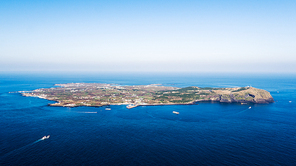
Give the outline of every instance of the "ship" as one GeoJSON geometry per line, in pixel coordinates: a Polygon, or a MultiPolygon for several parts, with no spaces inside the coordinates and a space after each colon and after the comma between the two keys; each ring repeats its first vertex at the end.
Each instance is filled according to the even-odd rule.
{"type": "Polygon", "coordinates": [[[136,105],[131,104],[125,107],[129,109],[130,109],[138,106],[136,105]]]}
{"type": "Polygon", "coordinates": [[[173,112],[173,113],[178,115],[179,113],[180,112],[174,111],[173,112]]]}
{"type": "Polygon", "coordinates": [[[40,139],[42,140],[49,139],[50,135],[46,136],[44,136],[40,139]]]}

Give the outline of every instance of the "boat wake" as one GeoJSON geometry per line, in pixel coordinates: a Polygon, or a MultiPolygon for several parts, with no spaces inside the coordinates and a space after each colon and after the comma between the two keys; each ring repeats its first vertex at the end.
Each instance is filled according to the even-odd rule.
{"type": "Polygon", "coordinates": [[[240,114],[244,112],[246,112],[246,111],[251,109],[251,107],[250,107],[246,109],[235,114],[240,114]]]}
{"type": "Polygon", "coordinates": [[[154,115],[148,114],[148,116],[155,119],[157,117],[152,116],[154,115]]]}
{"type": "Polygon", "coordinates": [[[39,139],[31,143],[17,149],[11,151],[5,154],[1,157],[0,158],[1,159],[5,158],[16,152],[27,148],[28,147],[33,145],[45,139],[42,138],[40,139],[39,139]]]}
{"type": "Polygon", "coordinates": [[[157,118],[152,115],[147,111],[146,110],[147,115],[152,118],[157,118]]]}
{"type": "Polygon", "coordinates": [[[248,108],[236,113],[229,115],[227,116],[231,116],[240,114],[247,111],[251,109],[251,106],[249,107],[248,108]]]}

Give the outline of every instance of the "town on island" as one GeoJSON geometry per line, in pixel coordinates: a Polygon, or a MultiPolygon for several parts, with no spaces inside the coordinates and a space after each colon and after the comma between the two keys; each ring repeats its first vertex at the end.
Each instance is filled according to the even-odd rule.
{"type": "Polygon", "coordinates": [[[23,96],[32,97],[37,97],[53,101],[57,101],[49,106],[77,107],[80,106],[93,106],[97,107],[101,106],[118,105],[127,105],[127,108],[133,108],[138,106],[161,105],[180,105],[195,104],[196,102],[207,101],[229,103],[239,103],[243,104],[252,103],[271,103],[275,101],[268,91],[247,86],[248,87],[223,88],[199,87],[193,86],[182,88],[166,86],[163,86],[159,84],[144,85],[122,86],[116,84],[94,83],[69,83],[65,84],[55,84],[56,87],[38,89],[31,91],[19,91],[23,96]]]}

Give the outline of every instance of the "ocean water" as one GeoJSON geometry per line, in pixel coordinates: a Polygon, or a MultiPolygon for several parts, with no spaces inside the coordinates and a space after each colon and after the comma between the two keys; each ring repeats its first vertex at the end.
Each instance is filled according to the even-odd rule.
{"type": "Polygon", "coordinates": [[[1,73],[0,78],[0,165],[296,165],[296,75],[242,75],[162,74],[46,74],[10,74],[1,73]],[[122,106],[111,106],[111,110],[107,111],[104,107],[95,108],[91,107],[83,107],[71,108],[46,106],[53,101],[30,97],[23,97],[17,93],[8,93],[19,91],[53,87],[57,83],[70,83],[73,82],[100,83],[116,83],[122,85],[141,85],[158,83],[168,86],[184,87],[188,86],[211,87],[224,87],[251,86],[269,91],[276,101],[271,104],[255,104],[251,105],[208,103],[200,103],[196,105],[162,106],[146,106],[134,108],[129,110],[122,106]],[[49,139],[39,140],[45,135],[51,135],[49,139]],[[179,115],[172,114],[172,111],[179,111],[179,115]]]}

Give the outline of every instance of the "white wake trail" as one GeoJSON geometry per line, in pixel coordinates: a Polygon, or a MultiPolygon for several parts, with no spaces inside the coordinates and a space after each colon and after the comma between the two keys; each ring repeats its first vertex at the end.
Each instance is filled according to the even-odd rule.
{"type": "Polygon", "coordinates": [[[11,151],[12,152],[9,152],[5,154],[1,157],[0,156],[1,159],[6,157],[12,154],[17,151],[24,149],[32,145],[41,141],[43,140],[41,139],[39,139],[35,141],[22,147],[16,149],[11,151]]]}
{"type": "Polygon", "coordinates": [[[244,112],[246,112],[246,111],[251,109],[251,107],[248,108],[244,110],[234,114],[235,115],[240,114],[244,112]]]}
{"type": "Polygon", "coordinates": [[[230,116],[237,115],[247,111],[251,109],[251,106],[249,107],[248,108],[236,113],[228,115],[225,117],[230,116]]]}

